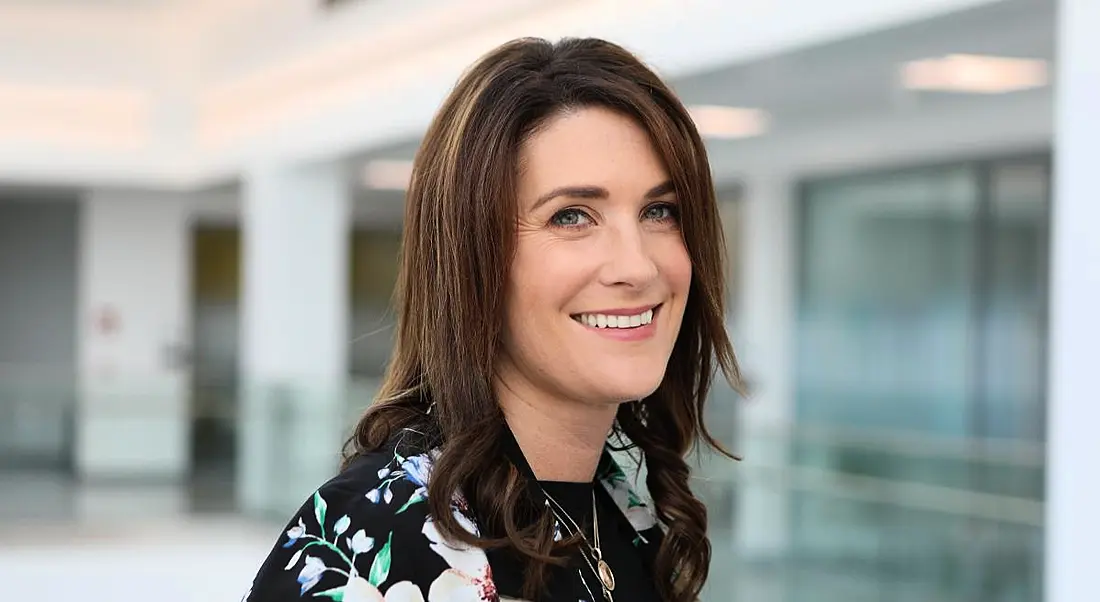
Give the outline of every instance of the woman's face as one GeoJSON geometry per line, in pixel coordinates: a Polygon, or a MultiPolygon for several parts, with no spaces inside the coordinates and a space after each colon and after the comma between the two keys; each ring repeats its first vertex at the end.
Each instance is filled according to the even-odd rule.
{"type": "Polygon", "coordinates": [[[661,383],[681,325],[691,281],[691,262],[678,225],[679,206],[666,170],[652,146],[645,131],[628,118],[602,108],[587,108],[557,116],[524,145],[519,158],[517,247],[507,292],[504,352],[499,368],[504,383],[517,394],[592,404],[613,404],[645,398],[661,383]]]}

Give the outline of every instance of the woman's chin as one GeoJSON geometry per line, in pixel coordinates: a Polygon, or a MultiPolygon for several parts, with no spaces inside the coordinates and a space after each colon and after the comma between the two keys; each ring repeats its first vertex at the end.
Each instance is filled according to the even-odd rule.
{"type": "Polygon", "coordinates": [[[615,383],[604,383],[599,394],[594,397],[600,399],[607,400],[607,403],[615,405],[637,401],[646,398],[656,391],[660,383],[659,381],[654,383],[641,383],[635,382],[627,383],[623,383],[619,386],[609,386],[615,383]]]}

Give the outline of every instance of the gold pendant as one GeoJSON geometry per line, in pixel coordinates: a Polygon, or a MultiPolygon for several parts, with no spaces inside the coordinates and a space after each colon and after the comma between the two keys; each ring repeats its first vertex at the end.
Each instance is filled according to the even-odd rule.
{"type": "Polygon", "coordinates": [[[598,562],[597,567],[600,580],[604,588],[609,592],[615,590],[615,577],[609,565],[601,558],[598,562]]]}

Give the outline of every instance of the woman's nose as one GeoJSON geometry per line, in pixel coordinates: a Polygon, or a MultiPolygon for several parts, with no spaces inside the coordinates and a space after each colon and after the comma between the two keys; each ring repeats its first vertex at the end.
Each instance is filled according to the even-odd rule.
{"type": "Polygon", "coordinates": [[[605,255],[601,279],[606,286],[629,286],[639,288],[645,287],[657,277],[658,270],[645,236],[639,226],[612,229],[608,232],[607,242],[602,251],[605,255]]]}

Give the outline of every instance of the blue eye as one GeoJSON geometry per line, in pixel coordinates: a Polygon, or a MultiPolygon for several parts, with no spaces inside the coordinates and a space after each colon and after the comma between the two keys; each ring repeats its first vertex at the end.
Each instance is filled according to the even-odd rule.
{"type": "Polygon", "coordinates": [[[663,221],[674,220],[678,218],[678,207],[670,203],[659,203],[646,208],[644,214],[644,218],[659,221],[663,221]]]}
{"type": "Polygon", "coordinates": [[[591,221],[589,217],[582,210],[574,208],[568,208],[555,213],[551,220],[552,225],[560,227],[577,227],[591,221]]]}

